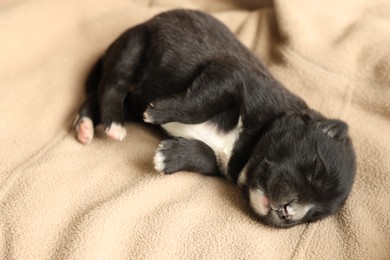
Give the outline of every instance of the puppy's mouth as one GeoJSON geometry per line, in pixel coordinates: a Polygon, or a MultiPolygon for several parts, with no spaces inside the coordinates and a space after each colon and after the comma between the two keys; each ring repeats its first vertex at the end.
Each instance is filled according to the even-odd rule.
{"type": "Polygon", "coordinates": [[[253,187],[249,189],[249,202],[252,209],[256,214],[260,221],[267,225],[284,228],[287,228],[298,224],[303,223],[302,220],[306,214],[313,206],[313,204],[294,204],[294,206],[289,205],[295,202],[293,199],[290,203],[277,207],[272,204],[272,200],[262,189],[257,187],[253,189],[253,187]]]}
{"type": "Polygon", "coordinates": [[[249,191],[249,199],[250,205],[252,209],[256,214],[260,221],[267,225],[276,227],[285,228],[294,225],[290,218],[281,218],[280,216],[279,209],[275,209],[271,207],[270,199],[261,189],[255,188],[257,189],[251,188],[249,191]]]}

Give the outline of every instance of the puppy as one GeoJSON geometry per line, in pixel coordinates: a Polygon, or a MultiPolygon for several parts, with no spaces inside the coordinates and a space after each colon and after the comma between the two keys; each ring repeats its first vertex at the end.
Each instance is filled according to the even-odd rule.
{"type": "Polygon", "coordinates": [[[240,43],[224,25],[209,15],[197,11],[175,10],[159,14],[148,21],[127,30],[112,44],[93,69],[87,82],[87,97],[80,109],[76,125],[77,139],[85,145],[92,140],[95,126],[102,125],[107,135],[116,140],[122,140],[126,134],[124,123],[129,116],[151,124],[160,125],[172,138],[162,141],[154,157],[155,170],[169,175],[178,171],[191,171],[212,176],[223,176],[241,186],[248,199],[250,207],[261,222],[274,227],[287,227],[317,220],[335,213],[343,206],[351,190],[355,174],[355,155],[346,124],[340,120],[328,119],[308,107],[305,102],[282,86],[268,71],[259,59],[240,43]]]}

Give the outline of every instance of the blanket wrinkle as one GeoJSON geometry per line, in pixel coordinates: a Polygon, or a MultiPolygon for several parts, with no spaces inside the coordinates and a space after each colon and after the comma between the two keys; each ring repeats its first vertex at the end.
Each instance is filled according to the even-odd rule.
{"type": "Polygon", "coordinates": [[[300,250],[303,245],[308,238],[310,240],[313,234],[314,234],[313,230],[313,226],[310,226],[310,223],[306,223],[308,224],[305,224],[305,227],[299,238],[298,242],[294,248],[292,252],[291,256],[289,259],[293,260],[294,259],[301,259],[301,258],[297,256],[301,253],[300,250]]]}
{"type": "Polygon", "coordinates": [[[297,50],[292,48],[289,46],[281,46],[279,48],[283,55],[288,57],[295,62],[299,62],[301,66],[305,66],[310,67],[318,73],[325,74],[329,74],[325,76],[340,79],[338,80],[349,81],[355,85],[362,86],[366,86],[371,83],[373,88],[383,86],[390,84],[390,80],[373,79],[350,75],[348,74],[344,74],[339,71],[335,70],[325,67],[320,63],[317,62],[313,59],[304,55],[297,50]]]}
{"type": "Polygon", "coordinates": [[[68,137],[70,131],[63,131],[58,133],[54,136],[46,143],[42,146],[37,149],[37,153],[33,154],[29,157],[20,162],[12,168],[7,171],[0,171],[0,176],[2,177],[0,185],[0,199],[8,195],[6,194],[12,186],[18,179],[21,175],[28,171],[29,168],[37,164],[43,157],[56,148],[56,145],[58,145],[68,137]],[[15,173],[19,172],[19,174],[15,173]]]}
{"type": "MultiPolygon", "coordinates": [[[[79,243],[78,239],[83,231],[80,227],[91,225],[95,221],[97,221],[96,212],[104,212],[100,214],[106,214],[106,210],[110,208],[109,204],[113,203],[118,205],[118,200],[123,200],[131,193],[135,193],[139,185],[142,181],[142,177],[140,177],[123,187],[123,188],[110,195],[102,200],[92,203],[84,209],[80,209],[80,211],[66,227],[64,227],[63,237],[58,239],[58,248],[54,251],[52,259],[59,259],[63,257],[62,253],[70,250],[64,250],[64,249],[75,243],[79,243]]],[[[169,200],[168,203],[160,202],[152,207],[148,212],[147,219],[161,210],[169,210],[169,204],[173,205],[174,204],[179,203],[188,199],[188,197],[181,197],[177,200],[169,200]]],[[[203,181],[202,179],[194,184],[190,183],[193,186],[189,189],[195,191],[195,187],[199,187],[203,181]]],[[[152,179],[147,182],[151,183],[156,179],[152,179]]],[[[148,221],[142,219],[136,221],[148,221]]],[[[142,208],[137,209],[142,211],[142,208]]]]}
{"type": "Polygon", "coordinates": [[[390,212],[386,210],[390,202],[390,142],[388,135],[390,128],[390,2],[386,0],[331,0],[325,1],[243,0],[155,0],[151,1],[135,0],[9,0],[0,2],[0,50],[0,259],[257,259],[390,259],[390,212]],[[161,12],[176,8],[187,8],[207,11],[225,24],[249,48],[264,61],[275,77],[290,90],[305,99],[310,106],[327,116],[347,120],[358,158],[358,172],[352,192],[344,207],[338,214],[314,223],[281,230],[262,225],[249,214],[245,198],[238,187],[222,179],[184,172],[166,176],[159,175],[153,168],[152,158],[163,135],[155,128],[136,123],[126,125],[128,136],[121,142],[110,141],[100,129],[89,146],[83,146],[76,141],[70,126],[85,96],[83,86],[88,71],[111,42],[126,29],[142,22],[161,12]]]}

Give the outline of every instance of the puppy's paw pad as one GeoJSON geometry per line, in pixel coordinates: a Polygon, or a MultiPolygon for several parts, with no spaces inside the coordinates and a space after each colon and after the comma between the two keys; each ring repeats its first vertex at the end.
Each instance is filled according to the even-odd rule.
{"type": "Polygon", "coordinates": [[[77,119],[75,124],[76,132],[76,136],[79,142],[80,142],[83,144],[88,144],[92,141],[94,134],[94,128],[93,123],[91,119],[87,117],[80,117],[82,118],[77,119]]]}
{"type": "Polygon", "coordinates": [[[126,130],[121,124],[117,123],[113,122],[110,127],[105,129],[105,133],[108,134],[106,135],[115,140],[117,140],[122,141],[125,137],[127,133],[126,130]]]}

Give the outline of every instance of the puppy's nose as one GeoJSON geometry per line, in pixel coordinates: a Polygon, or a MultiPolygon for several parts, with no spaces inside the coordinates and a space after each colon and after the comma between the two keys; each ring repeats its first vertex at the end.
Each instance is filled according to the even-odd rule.
{"type": "Polygon", "coordinates": [[[290,220],[292,216],[289,214],[287,208],[288,204],[284,204],[286,205],[281,206],[276,209],[276,211],[279,217],[283,219],[290,220]]]}

